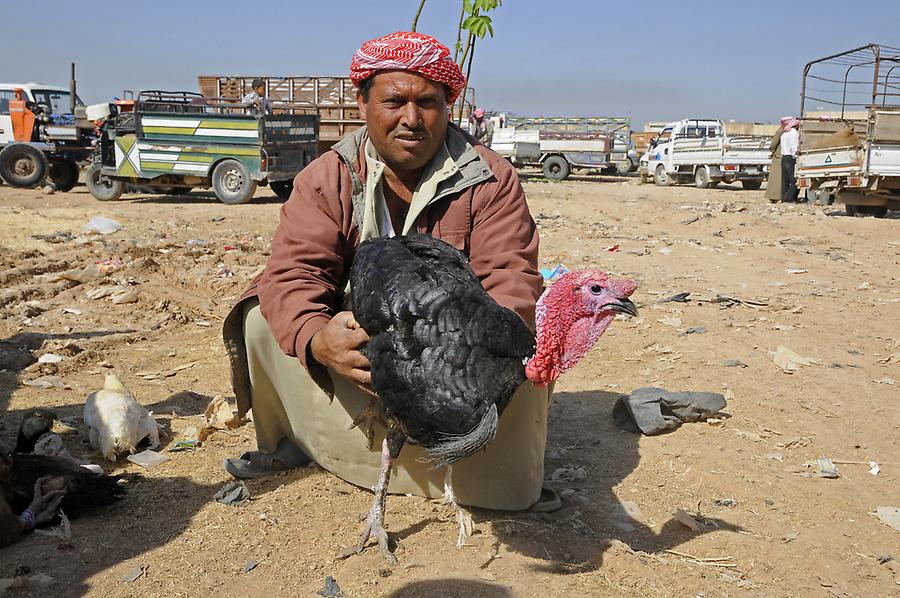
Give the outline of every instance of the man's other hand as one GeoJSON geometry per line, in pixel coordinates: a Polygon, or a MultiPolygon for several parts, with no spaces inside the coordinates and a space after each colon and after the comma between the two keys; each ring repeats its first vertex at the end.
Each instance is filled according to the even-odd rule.
{"type": "Polygon", "coordinates": [[[313,336],[310,342],[310,350],[314,359],[319,363],[333,370],[367,392],[371,394],[371,374],[368,359],[358,349],[369,341],[369,337],[354,319],[351,311],[343,311],[335,315],[327,325],[313,336]]]}

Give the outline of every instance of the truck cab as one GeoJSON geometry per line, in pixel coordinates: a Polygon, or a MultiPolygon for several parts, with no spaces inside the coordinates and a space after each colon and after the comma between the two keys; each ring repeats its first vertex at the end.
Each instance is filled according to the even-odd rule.
{"type": "Polygon", "coordinates": [[[22,84],[0,82],[0,178],[13,187],[30,187],[41,184],[47,177],[57,190],[68,191],[77,184],[79,172],[78,163],[89,156],[95,138],[93,125],[84,119],[84,105],[76,95],[73,109],[72,94],[69,89],[31,82],[22,84]]]}

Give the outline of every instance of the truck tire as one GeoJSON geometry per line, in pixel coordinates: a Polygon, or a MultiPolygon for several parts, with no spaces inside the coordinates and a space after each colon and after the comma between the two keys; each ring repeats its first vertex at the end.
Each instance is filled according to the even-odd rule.
{"type": "Polygon", "coordinates": [[[286,201],[290,196],[293,190],[293,180],[288,180],[284,181],[270,181],[269,186],[279,199],[286,201]]]}
{"type": "Polygon", "coordinates": [[[667,173],[663,164],[659,164],[656,168],[654,172],[654,183],[658,186],[669,186],[672,184],[672,180],[667,173]]]}
{"type": "Polygon", "coordinates": [[[742,179],[741,183],[744,190],[758,190],[761,188],[762,180],[758,179],[742,179]]]}
{"type": "Polygon", "coordinates": [[[125,188],[125,184],[121,181],[114,180],[101,175],[101,168],[99,164],[93,164],[85,171],[85,182],[91,195],[96,199],[100,201],[114,201],[120,198],[125,188]]]}
{"type": "Polygon", "coordinates": [[[215,166],[212,175],[212,186],[215,194],[219,200],[228,205],[237,205],[251,202],[258,184],[252,180],[250,173],[246,166],[237,160],[227,158],[215,166]]]}
{"type": "Polygon", "coordinates": [[[0,153],[0,175],[6,183],[13,187],[24,188],[34,187],[43,181],[48,171],[48,161],[44,153],[30,145],[23,143],[13,143],[5,147],[0,153]]]}
{"type": "Polygon", "coordinates": [[[570,173],[570,167],[568,162],[561,156],[550,156],[543,161],[542,166],[544,177],[550,180],[560,181],[566,179],[570,173]]]}
{"type": "Polygon", "coordinates": [[[887,206],[867,205],[855,205],[847,204],[845,206],[847,215],[852,216],[858,215],[867,216],[872,216],[876,218],[883,218],[887,212],[887,206]]]}
{"type": "Polygon", "coordinates": [[[632,162],[629,158],[626,158],[617,162],[616,167],[617,173],[622,176],[626,175],[634,170],[634,166],[632,162]]]}
{"type": "Polygon", "coordinates": [[[696,168],[695,175],[695,186],[700,189],[708,189],[711,184],[708,167],[704,166],[700,166],[696,168]]]}
{"type": "Polygon", "coordinates": [[[68,192],[77,185],[79,176],[79,167],[75,161],[67,159],[51,159],[49,163],[49,171],[48,176],[51,183],[56,190],[62,192],[68,192]]]}

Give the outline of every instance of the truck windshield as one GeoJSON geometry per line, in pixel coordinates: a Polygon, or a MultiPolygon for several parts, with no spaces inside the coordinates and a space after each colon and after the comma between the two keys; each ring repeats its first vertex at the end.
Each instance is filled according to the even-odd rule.
{"type": "MultiPolygon", "coordinates": [[[[48,90],[37,89],[31,91],[33,97],[35,102],[50,107],[52,113],[57,114],[65,114],[70,112],[70,100],[71,94],[67,91],[48,90]]],[[[76,105],[84,105],[82,101],[76,95],[76,105]]]]}

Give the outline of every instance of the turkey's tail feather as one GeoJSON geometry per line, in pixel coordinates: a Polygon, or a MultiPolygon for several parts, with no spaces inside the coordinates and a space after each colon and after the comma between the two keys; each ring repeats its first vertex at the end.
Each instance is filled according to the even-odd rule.
{"type": "Polygon", "coordinates": [[[452,464],[475,453],[488,444],[494,437],[498,428],[499,416],[496,404],[492,404],[479,423],[466,434],[458,435],[449,435],[441,442],[428,448],[426,452],[429,461],[435,462],[435,468],[452,464]]]}

